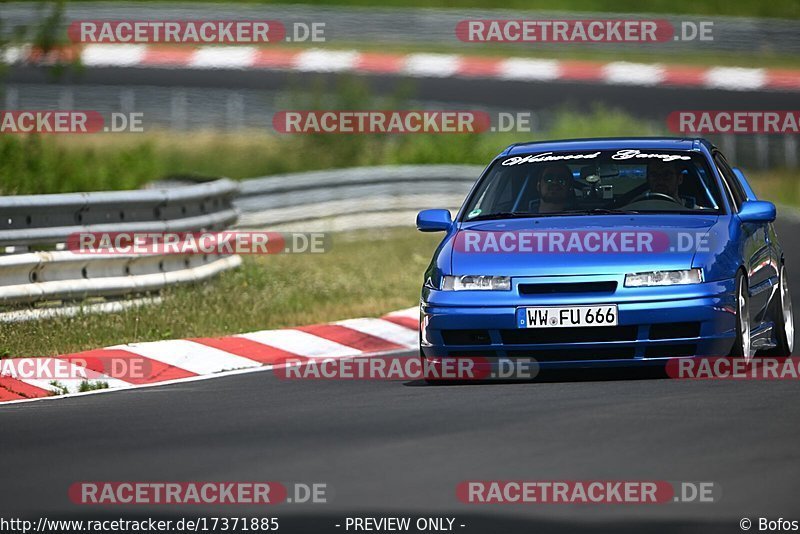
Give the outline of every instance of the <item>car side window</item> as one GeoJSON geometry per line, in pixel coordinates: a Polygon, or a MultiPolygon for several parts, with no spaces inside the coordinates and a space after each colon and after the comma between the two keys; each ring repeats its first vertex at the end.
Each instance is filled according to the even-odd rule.
{"type": "Polygon", "coordinates": [[[740,210],[742,203],[747,199],[746,194],[734,173],[722,154],[718,152],[714,154],[714,160],[726,184],[726,188],[731,194],[733,203],[737,212],[740,210]]]}

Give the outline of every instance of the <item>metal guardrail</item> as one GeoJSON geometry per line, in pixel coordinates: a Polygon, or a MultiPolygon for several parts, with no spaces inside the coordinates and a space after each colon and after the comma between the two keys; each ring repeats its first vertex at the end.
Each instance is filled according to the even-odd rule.
{"type": "Polygon", "coordinates": [[[237,226],[247,228],[268,227],[274,230],[339,231],[373,227],[400,226],[413,226],[416,213],[421,209],[440,207],[454,208],[460,205],[469,189],[483,170],[483,166],[467,165],[405,165],[352,168],[279,175],[246,180],[241,183],[239,196],[234,203],[241,213],[237,226]]]}
{"type": "MultiPolygon", "coordinates": [[[[484,167],[469,165],[407,165],[340,169],[270,176],[235,182],[225,179],[205,184],[153,190],[0,197],[0,252],[5,248],[6,254],[0,254],[0,305],[29,304],[45,301],[79,301],[87,297],[115,297],[146,293],[177,283],[198,281],[239,265],[240,256],[194,255],[98,255],[76,254],[64,249],[63,244],[71,234],[79,232],[145,232],[219,230],[229,227],[248,228],[266,227],[272,230],[332,231],[395,226],[413,226],[416,213],[421,209],[437,207],[457,207],[484,167]]],[[[14,322],[58,315],[71,315],[81,310],[65,306],[59,314],[51,307],[0,312],[0,322],[14,322]]],[[[122,308],[110,304],[89,305],[99,311],[115,311],[122,308]]]]}
{"type": "Polygon", "coordinates": [[[0,305],[57,300],[75,300],[96,296],[110,297],[149,292],[172,284],[201,280],[240,264],[241,258],[234,255],[101,255],[75,254],[63,248],[69,235],[81,232],[148,232],[221,230],[234,224],[238,215],[232,203],[239,186],[233,181],[222,179],[211,183],[158,190],[150,190],[0,197],[0,251],[5,251],[0,256],[0,305]]]}
{"type": "Polygon", "coordinates": [[[237,214],[231,204],[237,190],[237,184],[227,178],[209,183],[171,189],[14,196],[0,197],[0,246],[13,246],[24,247],[34,244],[61,243],[71,234],[78,232],[99,232],[120,231],[143,232],[180,231],[200,229],[222,229],[236,221],[237,214]]]}

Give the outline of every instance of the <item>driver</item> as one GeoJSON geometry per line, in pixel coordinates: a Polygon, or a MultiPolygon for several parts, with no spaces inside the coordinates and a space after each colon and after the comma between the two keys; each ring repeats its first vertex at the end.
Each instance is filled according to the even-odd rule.
{"type": "Polygon", "coordinates": [[[537,189],[540,197],[540,201],[538,209],[538,213],[556,213],[572,207],[575,198],[574,194],[573,173],[565,163],[549,164],[544,168],[539,177],[537,184],[537,189]]]}
{"type": "Polygon", "coordinates": [[[656,160],[647,163],[647,181],[650,189],[650,193],[656,193],[666,195],[671,197],[677,202],[683,204],[679,194],[679,188],[683,181],[683,177],[678,171],[673,163],[656,160]]]}

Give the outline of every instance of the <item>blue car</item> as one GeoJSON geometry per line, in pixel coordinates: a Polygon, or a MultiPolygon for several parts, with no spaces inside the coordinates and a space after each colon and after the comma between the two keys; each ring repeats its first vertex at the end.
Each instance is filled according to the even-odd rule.
{"type": "Polygon", "coordinates": [[[666,359],[705,356],[731,356],[749,359],[758,354],[790,356],[794,340],[792,311],[782,248],[774,229],[775,205],[757,198],[742,172],[730,166],[723,154],[707,140],[674,138],[617,138],[568,140],[515,144],[502,151],[482,173],[454,220],[446,209],[424,210],[417,215],[417,228],[424,232],[446,232],[425,274],[421,298],[420,354],[424,363],[439,364],[453,358],[481,357],[488,362],[533,359],[541,367],[589,367],[663,364],[666,359]]]}

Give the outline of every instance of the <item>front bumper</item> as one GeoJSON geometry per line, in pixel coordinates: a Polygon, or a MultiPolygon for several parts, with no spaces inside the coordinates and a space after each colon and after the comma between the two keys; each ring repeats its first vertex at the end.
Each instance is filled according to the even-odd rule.
{"type": "Polygon", "coordinates": [[[612,294],[582,294],[531,296],[520,295],[517,288],[520,281],[515,281],[511,292],[461,292],[426,290],[421,306],[421,354],[430,359],[472,357],[493,361],[504,359],[533,358],[544,368],[596,367],[659,364],[672,357],[719,356],[729,354],[735,338],[735,282],[731,279],[687,286],[640,288],[619,288],[612,294]],[[599,327],[527,329],[517,327],[516,314],[518,307],[617,304],[618,308],[618,325],[613,327],[599,327]]]}

